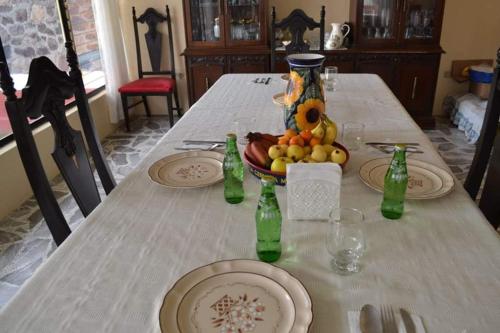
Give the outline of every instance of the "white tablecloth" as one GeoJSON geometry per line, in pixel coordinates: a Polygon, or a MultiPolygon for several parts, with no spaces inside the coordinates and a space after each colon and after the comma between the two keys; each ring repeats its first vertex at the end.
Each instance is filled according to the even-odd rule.
{"type": "MultiPolygon", "coordinates": [[[[269,85],[251,83],[253,79],[262,75],[224,75],[165,136],[148,156],[103,202],[45,263],[0,314],[0,332],[159,332],[158,314],[164,295],[177,279],[194,268],[220,259],[255,258],[255,214],[260,183],[248,173],[245,180],[246,199],[241,205],[225,204],[222,184],[195,190],[173,190],[154,184],[148,178],[147,169],[154,161],[175,152],[173,148],[181,145],[181,139],[223,139],[236,117],[253,114],[258,118],[256,130],[274,133],[283,132],[283,112],[273,104],[271,96],[284,90],[285,85],[276,74],[269,85]]],[[[382,155],[374,150],[365,149],[354,153],[343,176],[342,205],[363,209],[367,219],[367,251],[361,272],[348,278],[335,275],[331,270],[323,238],[327,226],[322,222],[303,222],[283,221],[285,251],[277,265],[286,269],[302,281],[311,294],[314,306],[313,332],[348,332],[347,311],[360,309],[364,303],[391,304],[422,316],[427,332],[498,332],[500,327],[500,240],[458,182],[454,192],[443,198],[430,201],[408,201],[403,219],[391,223],[383,219],[379,210],[381,195],[366,187],[357,176],[361,163],[382,155]]],[[[372,75],[340,75],[338,92],[327,93],[327,114],[336,121],[359,121],[366,124],[367,140],[393,139],[419,141],[426,153],[415,157],[446,167],[427,139],[379,77],[372,75]]],[[[287,212],[285,188],[277,188],[282,212],[287,212]]]]}

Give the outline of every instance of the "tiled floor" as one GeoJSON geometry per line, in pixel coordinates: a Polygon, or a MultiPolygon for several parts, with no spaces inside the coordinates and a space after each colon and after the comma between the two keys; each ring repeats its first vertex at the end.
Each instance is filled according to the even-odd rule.
{"type": "MultiPolygon", "coordinates": [[[[0,307],[6,303],[32,274],[39,265],[54,251],[55,247],[47,227],[43,220],[35,199],[31,198],[9,216],[0,222],[0,307]]],[[[106,139],[103,145],[110,167],[118,182],[126,176],[151,149],[169,128],[167,119],[162,117],[140,118],[132,124],[132,132],[127,133],[120,130],[106,139]]],[[[465,178],[474,154],[475,146],[467,144],[464,135],[458,129],[451,127],[445,121],[438,123],[437,128],[426,132],[452,170],[462,182],[465,178]]],[[[84,220],[76,204],[62,180],[58,178],[53,183],[54,191],[73,231],[84,220]]],[[[101,187],[100,192],[104,193],[101,187]]]]}

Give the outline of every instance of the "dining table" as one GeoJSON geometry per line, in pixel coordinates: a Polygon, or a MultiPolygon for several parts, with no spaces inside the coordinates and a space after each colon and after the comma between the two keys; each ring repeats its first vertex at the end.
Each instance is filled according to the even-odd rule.
{"type": "MultiPolygon", "coordinates": [[[[223,182],[206,187],[187,189],[171,188],[152,182],[147,171],[155,161],[175,153],[185,139],[224,141],[228,132],[236,131],[235,124],[252,123],[252,131],[279,135],[285,131],[283,109],[273,103],[273,96],[286,90],[287,82],[278,74],[228,74],[221,77],[158,142],[152,150],[41,266],[0,313],[0,332],[160,332],[159,315],[165,295],[178,279],[194,269],[217,261],[233,259],[257,259],[255,214],[260,193],[260,181],[246,169],[244,176],[245,200],[239,204],[225,203],[223,182]],[[270,77],[268,84],[255,83],[261,77],[270,77]]],[[[391,305],[394,309],[403,308],[421,318],[427,332],[446,333],[494,333],[500,331],[500,238],[456,178],[453,191],[445,196],[428,200],[406,200],[404,214],[400,220],[386,220],[380,212],[382,194],[366,186],[359,177],[360,166],[371,159],[392,156],[364,144],[359,150],[352,151],[342,176],[340,206],[361,209],[365,218],[366,250],[358,273],[344,277],[333,272],[324,241],[329,222],[287,220],[287,187],[276,186],[276,193],[283,216],[282,229],[283,252],[281,258],[273,264],[287,271],[304,285],[312,300],[313,321],[309,332],[351,332],[348,313],[360,310],[364,304],[391,305]]],[[[372,74],[339,74],[335,91],[325,91],[327,115],[340,126],[346,122],[359,122],[365,125],[364,141],[417,142],[423,152],[408,157],[431,163],[451,173],[431,142],[379,76],[372,74]]],[[[244,146],[238,145],[242,155],[244,146]]]]}

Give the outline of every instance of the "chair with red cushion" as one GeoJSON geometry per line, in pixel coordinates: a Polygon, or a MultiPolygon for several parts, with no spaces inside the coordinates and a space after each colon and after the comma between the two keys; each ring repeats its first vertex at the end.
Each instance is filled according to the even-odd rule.
{"type": "Polygon", "coordinates": [[[181,117],[182,115],[177,92],[172,33],[171,22],[169,7],[166,5],[166,16],[151,8],[149,8],[137,19],[135,7],[132,8],[138,67],[139,79],[128,83],[118,88],[121,96],[125,120],[127,131],[130,131],[128,109],[144,102],[147,117],[151,116],[146,96],[166,96],[170,126],[173,127],[173,109],[177,110],[178,116],[181,117]],[[162,50],[162,36],[161,32],[157,30],[157,24],[167,21],[169,49],[170,70],[161,70],[162,50]],[[148,30],[145,34],[146,43],[151,65],[151,71],[144,71],[142,65],[141,50],[138,29],[138,22],[142,24],[147,24],[148,30]],[[143,100],[128,106],[128,96],[141,96],[143,100]],[[175,102],[176,107],[173,107],[172,100],[173,95],[175,102]]]}

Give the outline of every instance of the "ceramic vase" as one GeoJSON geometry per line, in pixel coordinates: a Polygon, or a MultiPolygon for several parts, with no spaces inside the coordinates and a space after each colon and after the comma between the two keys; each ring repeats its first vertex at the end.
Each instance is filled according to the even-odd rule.
{"type": "Polygon", "coordinates": [[[290,75],[285,96],[284,111],[285,129],[291,128],[298,132],[305,130],[313,130],[320,121],[321,116],[325,111],[325,106],[324,93],[322,81],[320,76],[321,68],[325,58],[323,55],[315,54],[293,54],[286,57],[290,67],[290,75]]]}

